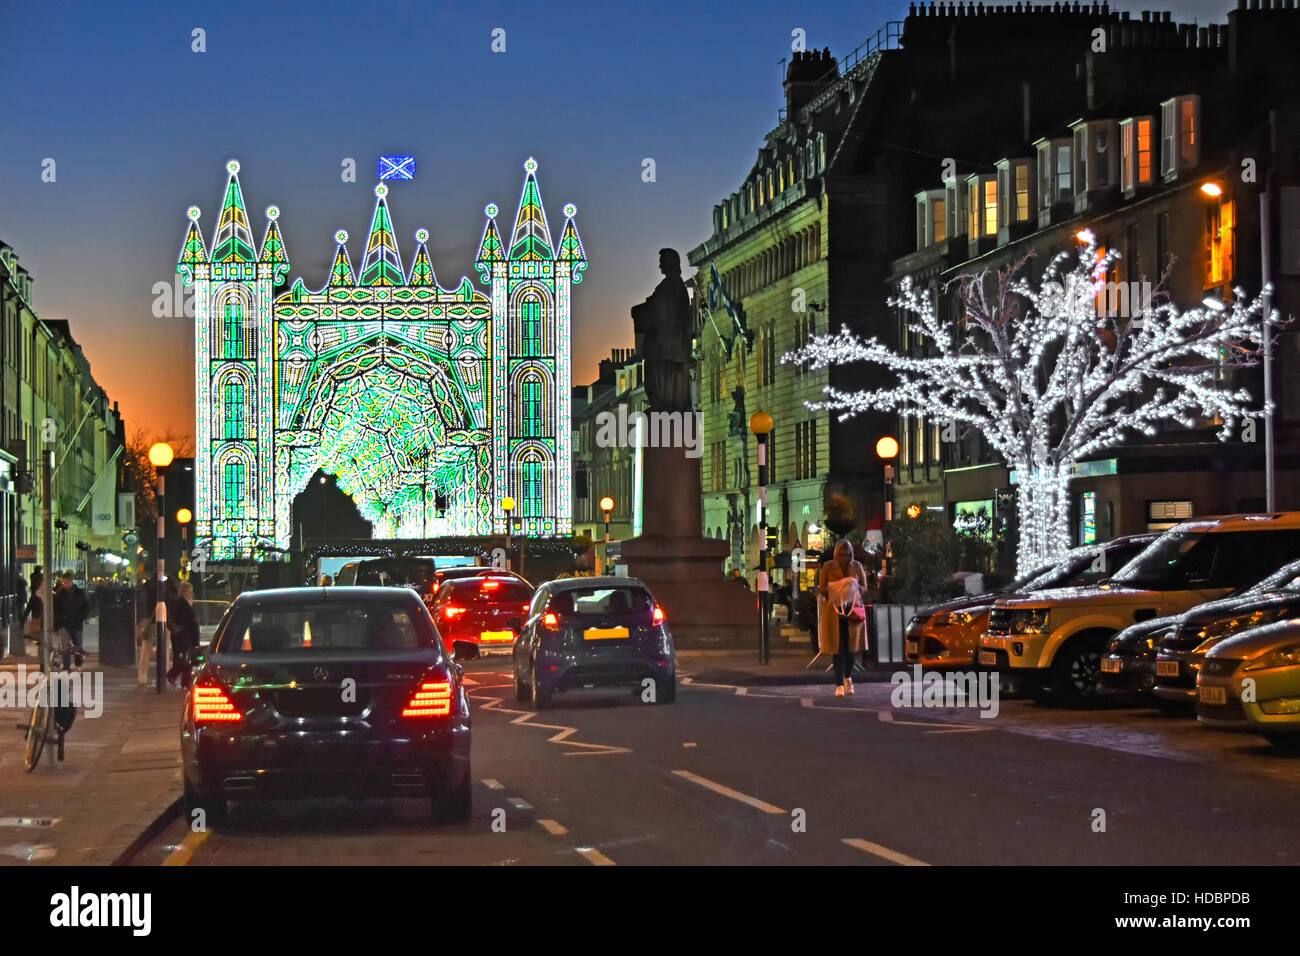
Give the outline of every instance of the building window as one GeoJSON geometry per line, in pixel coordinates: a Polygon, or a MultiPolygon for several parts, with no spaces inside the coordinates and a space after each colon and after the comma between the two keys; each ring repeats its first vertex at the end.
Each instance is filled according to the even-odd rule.
{"type": "Polygon", "coordinates": [[[244,339],[243,335],[244,317],[243,303],[239,300],[234,298],[228,298],[225,302],[223,308],[223,345],[222,356],[227,359],[244,359],[244,339]]]}
{"type": "Polygon", "coordinates": [[[542,462],[534,457],[521,462],[521,495],[523,504],[522,517],[529,518],[541,517],[543,513],[542,508],[542,462]]]}
{"type": "Polygon", "coordinates": [[[1164,179],[1174,179],[1180,170],[1195,167],[1199,161],[1199,96],[1187,95],[1164,101],[1161,105],[1162,140],[1161,171],[1164,179]]]}
{"type": "Polygon", "coordinates": [[[542,383],[534,377],[522,381],[523,433],[523,437],[542,437],[542,383]]]}
{"type": "Polygon", "coordinates": [[[726,449],[724,440],[711,443],[711,486],[713,491],[720,492],[726,489],[726,449]]]}
{"type": "Polygon", "coordinates": [[[1187,98],[1180,101],[1180,124],[1179,135],[1181,164],[1185,167],[1194,167],[1198,161],[1199,132],[1197,128],[1197,105],[1194,99],[1187,98]]]}
{"type": "Polygon", "coordinates": [[[1205,284],[1207,288],[1222,286],[1232,282],[1234,253],[1234,217],[1235,205],[1232,200],[1209,204],[1206,211],[1205,254],[1206,269],[1205,284]]]}
{"type": "Polygon", "coordinates": [[[1067,145],[1059,145],[1056,149],[1056,195],[1058,203],[1073,200],[1073,191],[1071,173],[1071,147],[1067,145]]]}
{"type": "Polygon", "coordinates": [[[1030,169],[1027,163],[1015,166],[1015,222],[1028,222],[1030,210],[1030,169]]]}
{"type": "Polygon", "coordinates": [[[930,215],[932,242],[939,243],[946,241],[947,236],[946,229],[947,220],[946,215],[946,200],[932,198],[930,202],[930,215]]]}
{"type": "Polygon", "coordinates": [[[967,217],[967,234],[971,240],[978,239],[980,234],[979,225],[979,185],[977,179],[973,179],[968,182],[967,217]]]}
{"type": "Polygon", "coordinates": [[[233,517],[240,513],[245,493],[245,467],[243,462],[226,462],[223,473],[223,488],[227,515],[233,517]]]}
{"type": "Polygon", "coordinates": [[[535,357],[541,355],[541,303],[539,298],[533,295],[526,295],[521,302],[521,355],[525,357],[535,357]]]}
{"type": "Polygon", "coordinates": [[[244,437],[245,418],[244,413],[244,388],[241,382],[226,382],[223,386],[224,422],[223,435],[224,439],[239,439],[244,437]]]}
{"type": "Polygon", "coordinates": [[[984,182],[984,234],[989,236],[996,235],[998,228],[998,189],[996,179],[990,178],[984,182]]]}

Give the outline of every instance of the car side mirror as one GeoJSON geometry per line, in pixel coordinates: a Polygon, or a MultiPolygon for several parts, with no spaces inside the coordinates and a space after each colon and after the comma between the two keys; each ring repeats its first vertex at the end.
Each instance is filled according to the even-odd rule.
{"type": "Polygon", "coordinates": [[[475,660],[479,658],[479,648],[477,644],[471,641],[464,641],[458,640],[453,642],[453,648],[452,653],[458,660],[465,661],[475,660]]]}
{"type": "Polygon", "coordinates": [[[205,648],[199,647],[194,647],[185,652],[186,654],[187,663],[193,668],[200,666],[205,661],[207,656],[205,648]]]}

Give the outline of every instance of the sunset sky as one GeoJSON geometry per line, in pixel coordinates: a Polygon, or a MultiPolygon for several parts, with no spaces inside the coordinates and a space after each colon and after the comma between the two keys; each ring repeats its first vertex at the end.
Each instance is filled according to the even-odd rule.
{"type": "MultiPolygon", "coordinates": [[[[811,7],[759,0],[743,6],[625,3],[473,3],[461,7],[405,0],[381,3],[22,3],[0,0],[0,28],[6,37],[0,71],[8,95],[0,163],[0,234],[35,276],[35,305],[43,318],[68,319],[100,382],[121,406],[130,431],[193,433],[193,334],[187,319],[153,317],[154,285],[172,281],[188,205],[198,204],[210,242],[228,159],[237,158],[256,239],[261,240],[266,205],[277,204],[294,276],[313,289],[324,284],[336,228],[348,229],[353,262],[359,262],[373,201],[377,155],[414,154],[419,168],[415,182],[393,184],[390,203],[402,253],[409,262],[417,226],[431,230],[430,251],[441,285],[452,288],[471,267],[487,201],[499,204],[503,230],[513,222],[525,158],[534,155],[553,233],[562,222],[561,206],[574,201],[591,266],[574,296],[574,380],[588,382],[608,349],[632,346],[629,307],[644,298],[658,281],[656,249],[671,245],[684,253],[710,234],[712,205],[739,185],[783,103],[780,61],[790,53],[791,30],[805,29],[808,44],[841,56],[907,9],[906,2],[824,2],[811,7]],[[341,182],[343,159],[356,159],[356,183],[341,182]],[[206,30],[206,53],[191,51],[194,28],[206,30]],[[655,159],[657,182],[642,182],[642,161],[655,159]],[[506,52],[490,51],[495,28],[506,30],[506,52]],[[56,182],[41,182],[42,163],[55,160],[56,182]]],[[[1169,8],[1205,23],[1224,19],[1222,3],[1182,3],[1169,8]]]]}

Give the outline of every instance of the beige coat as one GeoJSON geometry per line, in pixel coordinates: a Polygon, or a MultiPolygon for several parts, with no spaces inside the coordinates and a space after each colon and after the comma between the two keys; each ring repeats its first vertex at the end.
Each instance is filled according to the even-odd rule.
{"type": "MultiPolygon", "coordinates": [[[[819,651],[825,654],[833,654],[839,651],[839,615],[825,594],[830,583],[846,576],[856,578],[864,600],[867,592],[867,580],[865,570],[861,564],[855,560],[850,564],[848,574],[842,573],[838,563],[833,560],[822,566],[819,576],[819,651]]],[[[851,622],[849,627],[850,651],[855,654],[860,653],[866,648],[866,622],[851,622]]]]}

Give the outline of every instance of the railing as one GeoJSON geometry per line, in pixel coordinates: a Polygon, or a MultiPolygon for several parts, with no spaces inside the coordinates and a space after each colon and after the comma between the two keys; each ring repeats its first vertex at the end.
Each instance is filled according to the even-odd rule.
{"type": "MultiPolygon", "coordinates": [[[[838,61],[839,70],[837,74],[829,76],[820,83],[809,100],[809,105],[816,103],[821,96],[860,66],[869,58],[884,51],[899,49],[904,25],[903,21],[887,21],[886,25],[870,36],[838,61]]],[[[778,111],[778,125],[783,125],[787,118],[787,110],[782,106],[778,111]]]]}
{"type": "Polygon", "coordinates": [[[195,600],[193,605],[199,627],[214,627],[219,624],[231,602],[218,600],[195,600]]]}

